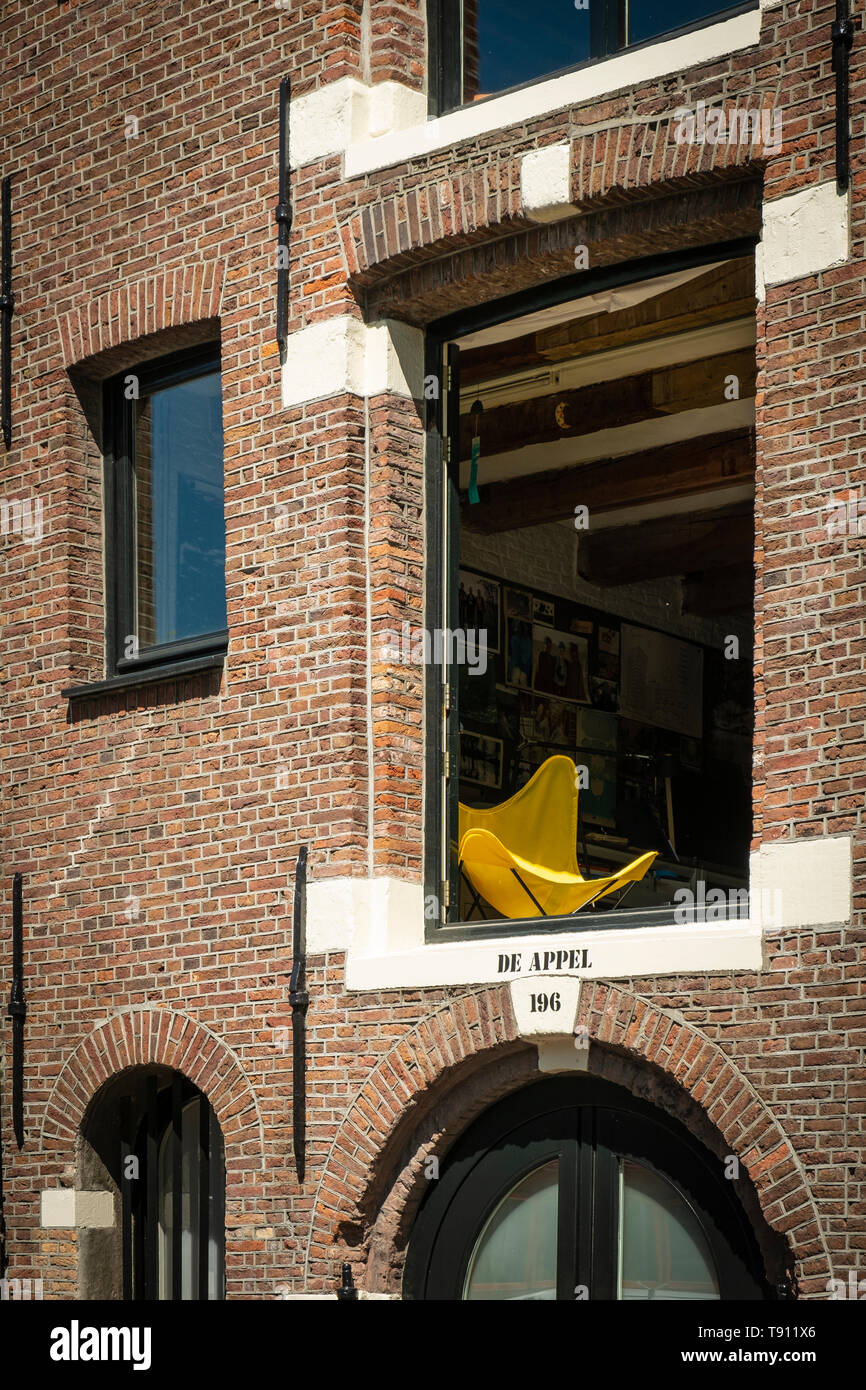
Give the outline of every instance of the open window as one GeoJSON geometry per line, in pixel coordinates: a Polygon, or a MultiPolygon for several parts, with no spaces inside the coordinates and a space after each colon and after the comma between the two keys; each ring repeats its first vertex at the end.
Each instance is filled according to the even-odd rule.
{"type": "Polygon", "coordinates": [[[428,25],[432,71],[430,85],[434,115],[442,112],[662,37],[693,28],[754,6],[725,4],[723,0],[594,0],[579,4],[572,0],[554,0],[543,7],[531,9],[512,0],[429,0],[428,25]]]}
{"type": "Polygon", "coordinates": [[[441,710],[439,776],[428,810],[429,892],[441,891],[442,922],[469,927],[509,919],[639,920],[708,920],[747,915],[748,852],[751,832],[755,319],[753,254],[743,247],[697,263],[655,263],[628,283],[619,275],[592,292],[457,334],[441,346],[451,384],[446,394],[442,507],[430,507],[442,573],[429,592],[442,634],[441,697],[431,685],[428,705],[441,710]]]}

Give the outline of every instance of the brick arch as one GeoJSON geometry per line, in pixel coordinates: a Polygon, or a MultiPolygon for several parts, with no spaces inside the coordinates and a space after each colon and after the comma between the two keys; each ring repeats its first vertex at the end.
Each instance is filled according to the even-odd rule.
{"type": "MultiPolygon", "coordinates": [[[[350,278],[350,285],[362,302],[367,319],[394,317],[421,326],[436,317],[575,274],[575,246],[586,245],[590,269],[596,270],[668,251],[672,245],[685,249],[761,234],[762,184],[744,168],[734,167],[684,185],[669,183],[633,191],[627,196],[588,207],[581,215],[543,226],[511,220],[507,226],[480,225],[475,232],[419,245],[410,256],[399,254],[372,259],[376,249],[367,245],[354,255],[359,268],[350,278]]],[[[350,232],[344,227],[344,247],[350,232]]]]}
{"type": "Polygon", "coordinates": [[[65,369],[134,341],[172,329],[220,317],[225,263],[216,258],[192,265],[184,265],[131,282],[124,282],[104,295],[89,299],[58,318],[58,332],[65,369]]]}
{"type": "MultiPolygon", "coordinates": [[[[533,1050],[518,1039],[508,986],[493,986],[448,1002],[398,1041],[376,1067],[351,1106],[335,1138],[316,1194],[307,1261],[331,1279],[341,1259],[367,1260],[355,1282],[379,1290],[398,1286],[400,1260],[394,1249],[404,1243],[426,1185],[425,1162],[431,1155],[444,1155],[460,1131],[503,1094],[538,1077],[533,1050]]],[[[591,1070],[639,1093],[654,1069],[670,1082],[671,1110],[692,1129],[688,1111],[698,1112],[744,1169],[767,1227],[790,1241],[798,1260],[801,1293],[824,1292],[833,1268],[803,1167],[789,1138],[736,1063],[711,1039],[646,998],[607,982],[585,981],[581,993],[579,1018],[598,1047],[590,1050],[591,1070]],[[630,1074],[615,1065],[617,1057],[636,1063],[630,1074]]]]}
{"type": "MultiPolygon", "coordinates": [[[[454,162],[456,167],[446,175],[432,172],[426,183],[393,192],[347,214],[339,226],[345,269],[351,284],[365,289],[380,279],[473,245],[486,246],[489,260],[496,241],[517,233],[529,234],[528,244],[541,254],[558,224],[541,225],[524,210],[521,188],[522,156],[506,152],[490,152],[482,169],[470,152],[454,162]]],[[[759,180],[768,158],[766,149],[743,142],[729,144],[676,143],[670,131],[675,125],[672,111],[650,121],[629,123],[625,140],[619,125],[571,141],[571,202],[582,218],[630,201],[669,196],[751,179],[759,180]]]]}
{"type": "Polygon", "coordinates": [[[229,1159],[232,1150],[264,1168],[263,1125],[253,1089],[234,1051],[212,1031],[188,1015],[163,1009],[132,1007],[105,1020],[82,1040],[61,1069],[43,1114],[42,1146],[56,1145],[68,1149],[73,1146],[90,1102],[105,1082],[127,1068],[157,1062],[182,1073],[206,1095],[220,1123],[229,1159]]]}

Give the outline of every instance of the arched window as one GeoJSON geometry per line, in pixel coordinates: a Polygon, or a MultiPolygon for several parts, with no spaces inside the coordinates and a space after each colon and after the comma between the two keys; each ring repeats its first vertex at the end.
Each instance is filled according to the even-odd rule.
{"type": "Polygon", "coordinates": [[[96,1099],[84,1130],[91,1166],[96,1162],[117,1193],[118,1223],[117,1240],[99,1256],[117,1271],[101,1279],[126,1300],[216,1300],[224,1298],[224,1230],[225,1164],[223,1138],[213,1110],[204,1094],[181,1073],[156,1065],[131,1069],[110,1081],[96,1099]]]}
{"type": "Polygon", "coordinates": [[[618,1087],[593,1079],[556,1078],[531,1086],[493,1107],[459,1140],[419,1212],[410,1244],[404,1283],[405,1298],[464,1300],[680,1300],[761,1299],[771,1296],[754,1236],[721,1160],[702,1147],[682,1125],[618,1087]]]}

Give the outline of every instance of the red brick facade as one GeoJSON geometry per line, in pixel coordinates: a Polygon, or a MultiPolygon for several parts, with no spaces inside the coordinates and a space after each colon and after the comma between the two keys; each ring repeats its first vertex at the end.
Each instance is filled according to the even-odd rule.
{"type": "MultiPolygon", "coordinates": [[[[338,395],[284,407],[274,325],[278,80],[291,72],[295,102],[341,79],[425,88],[424,4],[270,5],[23,0],[3,16],[2,174],[13,173],[13,443],[0,454],[0,497],[42,499],[44,539],[0,538],[0,683],[3,882],[24,873],[27,990],[25,1148],[17,1152],[8,1117],[10,1026],[4,1017],[3,1145],[10,1276],[43,1278],[46,1298],[83,1295],[74,1233],[40,1227],[40,1193],[77,1184],[81,1123],[103,1082],[126,1068],[155,1061],[183,1071],[212,1101],[226,1146],[226,1296],[235,1299],[333,1292],[346,1259],[360,1288],[396,1295],[428,1154],[443,1154],[475,1115],[537,1075],[535,1048],[519,1036],[506,985],[349,990],[341,951],[310,957],[307,1178],[299,1185],[292,1160],[291,903],[297,847],[309,844],[311,882],[387,876],[417,884],[422,874],[424,741],[422,677],[378,658],[380,633],[424,620],[424,404],[396,393],[338,395]],[[60,691],[105,676],[100,382],[134,362],[218,337],[222,349],[229,645],[226,669],[69,702],[60,691]]],[[[591,1039],[590,1068],[677,1115],[716,1153],[739,1156],[748,1210],[787,1242],[800,1296],[825,1298],[828,1278],[862,1266],[866,1246],[864,928],[866,901],[864,581],[862,538],[826,536],[821,510],[839,490],[862,488],[864,159],[854,140],[849,261],[769,288],[758,312],[754,846],[850,835],[855,869],[850,920],[769,933],[761,971],[586,981],[580,1009],[591,1039]]],[[[414,324],[572,273],[575,243],[587,244],[593,267],[761,232],[762,205],[836,177],[829,29],[835,6],[786,3],[763,10],[758,46],[350,179],[334,154],[294,168],[289,334],[336,316],[414,324]],[[781,109],[783,147],[678,145],[669,137],[672,109],[698,102],[781,109]],[[570,141],[574,212],[543,226],[523,213],[520,158],[529,150],[570,141]]],[[[857,37],[852,78],[853,129],[860,135],[866,87],[857,37]]],[[[11,971],[6,886],[0,941],[4,991],[11,971]]]]}

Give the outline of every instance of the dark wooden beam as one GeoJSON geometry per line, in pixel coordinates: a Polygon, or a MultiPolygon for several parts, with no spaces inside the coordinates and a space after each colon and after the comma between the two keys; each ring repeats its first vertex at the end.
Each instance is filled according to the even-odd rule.
{"type": "Polygon", "coordinates": [[[619,427],[666,415],[725,403],[725,379],[732,375],[738,377],[738,398],[745,399],[755,396],[755,351],[751,347],[729,351],[710,357],[536,397],[461,417],[460,459],[469,459],[477,421],[483,458],[558,439],[579,437],[603,429],[619,427]]]}
{"type": "Polygon", "coordinates": [[[480,503],[471,507],[464,496],[461,509],[462,524],[476,532],[497,533],[574,517],[576,506],[586,506],[590,516],[637,505],[658,502],[753,482],[755,467],[755,443],[753,430],[741,429],[659,446],[619,458],[609,458],[552,472],[538,473],[482,486],[480,503]]]}
{"type": "Polygon", "coordinates": [[[754,603],[754,565],[742,564],[723,567],[697,574],[687,574],[684,579],[682,612],[700,616],[712,616],[751,608],[754,603]]]}
{"type": "Polygon", "coordinates": [[[754,268],[752,257],[745,257],[695,278],[660,295],[655,295],[629,308],[582,317],[502,342],[464,351],[461,357],[461,386],[467,386],[521,370],[544,367],[568,358],[582,357],[643,341],[755,315],[754,268]]]}
{"type": "Polygon", "coordinates": [[[622,528],[612,528],[581,534],[578,547],[578,572],[582,578],[595,584],[613,586],[690,573],[699,570],[704,572],[747,564],[752,560],[754,545],[754,522],[750,504],[737,510],[696,515],[678,514],[622,528]]]}

